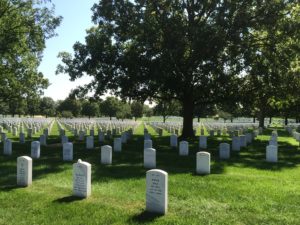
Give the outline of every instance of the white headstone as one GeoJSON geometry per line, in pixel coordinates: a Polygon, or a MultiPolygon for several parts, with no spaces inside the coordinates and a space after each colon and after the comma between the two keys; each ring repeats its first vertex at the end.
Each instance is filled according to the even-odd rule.
{"type": "Polygon", "coordinates": [[[108,165],[112,164],[112,147],[108,145],[105,145],[101,147],[101,164],[105,164],[108,165]]]}
{"type": "Polygon", "coordinates": [[[156,150],[152,148],[145,148],[144,151],[144,167],[150,169],[155,169],[156,167],[156,150]]]}
{"type": "Polygon", "coordinates": [[[69,142],[65,143],[63,145],[63,161],[72,161],[73,159],[73,143],[69,142]]]}
{"type": "Polygon", "coordinates": [[[240,137],[240,147],[246,147],[247,145],[246,137],[247,136],[243,135],[238,136],[240,137]]]}
{"type": "Polygon", "coordinates": [[[122,150],[122,143],[121,138],[114,138],[114,151],[117,152],[121,152],[122,150]]]}
{"type": "Polygon", "coordinates": [[[238,136],[233,136],[232,139],[232,150],[235,151],[240,151],[240,137],[238,136]]]}
{"type": "Polygon", "coordinates": [[[199,174],[210,174],[210,153],[202,151],[201,151],[196,154],[196,173],[199,174]]]}
{"type": "Polygon", "coordinates": [[[46,136],[45,135],[41,135],[40,138],[40,145],[44,146],[47,145],[46,142],[46,136]]]}
{"type": "Polygon", "coordinates": [[[5,139],[4,144],[4,150],[3,154],[6,155],[12,155],[12,141],[9,139],[5,139]]]}
{"type": "Polygon", "coordinates": [[[85,198],[91,195],[91,164],[84,162],[79,159],[78,162],[73,164],[73,195],[78,197],[82,197],[85,198]]]}
{"type": "Polygon", "coordinates": [[[24,133],[20,133],[19,136],[19,141],[21,144],[25,143],[25,134],[24,133]]]}
{"type": "Polygon", "coordinates": [[[202,136],[202,134],[199,138],[199,148],[204,149],[208,148],[207,147],[207,136],[202,136]]]}
{"type": "Polygon", "coordinates": [[[162,170],[157,169],[153,169],[146,172],[146,211],[154,213],[163,214],[163,215],[167,213],[168,207],[168,173],[162,170]]]}
{"type": "Polygon", "coordinates": [[[94,147],[94,137],[93,136],[90,136],[86,137],[86,148],[89,149],[93,149],[94,147]]]}
{"type": "Polygon", "coordinates": [[[17,185],[20,186],[28,186],[32,184],[32,160],[30,157],[26,156],[22,156],[17,158],[17,185]]]}
{"type": "Polygon", "coordinates": [[[181,141],[179,144],[179,155],[183,156],[187,156],[189,153],[189,146],[187,141],[181,141]]]}
{"type": "Polygon", "coordinates": [[[31,142],[31,156],[33,159],[37,159],[40,158],[40,142],[38,141],[35,141],[31,142]]]}
{"type": "Polygon", "coordinates": [[[266,147],[266,161],[269,162],[277,162],[278,160],[278,150],[277,146],[270,145],[266,147]]]}
{"type": "Polygon", "coordinates": [[[230,157],[230,145],[227,143],[221,143],[219,146],[219,155],[220,159],[229,159],[230,157]]]}
{"type": "Polygon", "coordinates": [[[102,142],[100,143],[104,142],[105,139],[104,132],[100,131],[98,134],[98,138],[99,142],[102,142]]]}
{"type": "Polygon", "coordinates": [[[246,138],[246,142],[249,144],[253,143],[252,142],[252,133],[247,133],[245,134],[246,138]]]}
{"type": "Polygon", "coordinates": [[[170,136],[170,145],[171,147],[175,147],[176,148],[178,144],[177,135],[173,134],[170,136]]]}
{"type": "Polygon", "coordinates": [[[121,136],[121,139],[123,144],[127,143],[128,136],[127,132],[123,132],[121,136]]]}

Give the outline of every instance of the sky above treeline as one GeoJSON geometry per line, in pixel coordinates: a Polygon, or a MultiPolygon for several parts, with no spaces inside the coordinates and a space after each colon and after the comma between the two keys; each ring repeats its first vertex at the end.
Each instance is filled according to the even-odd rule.
{"type": "Polygon", "coordinates": [[[87,29],[94,25],[91,20],[92,13],[91,9],[94,3],[99,2],[96,0],[52,0],[52,2],[55,6],[55,14],[63,17],[62,24],[56,29],[57,36],[48,40],[47,41],[42,62],[39,69],[50,82],[51,84],[44,93],[44,96],[52,97],[55,100],[61,100],[66,98],[71,90],[78,86],[89,82],[91,78],[87,76],[73,82],[69,81],[69,77],[68,74],[63,74],[55,75],[55,72],[57,65],[62,62],[57,57],[58,53],[62,51],[73,53],[73,48],[72,48],[76,41],[84,43],[87,29]]]}

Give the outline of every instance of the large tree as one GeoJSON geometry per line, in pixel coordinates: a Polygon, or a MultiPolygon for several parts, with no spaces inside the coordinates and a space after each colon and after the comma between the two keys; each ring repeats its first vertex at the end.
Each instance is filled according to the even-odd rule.
{"type": "Polygon", "coordinates": [[[38,71],[38,67],[42,57],[42,53],[45,47],[45,40],[55,35],[54,31],[61,21],[61,17],[55,17],[54,14],[53,8],[49,8],[48,0],[40,1],[42,0],[0,0],[0,75],[0,98],[6,101],[10,101],[10,99],[15,99],[18,101],[36,94],[40,95],[43,89],[44,89],[49,85],[48,80],[43,77],[43,74],[38,71]]]}
{"type": "Polygon", "coordinates": [[[97,25],[87,31],[86,44],[76,43],[74,47],[75,55],[64,52],[60,54],[64,65],[59,65],[57,72],[67,72],[73,81],[87,73],[95,79],[81,90],[93,90],[97,96],[109,90],[122,97],[140,100],[158,98],[175,99],[181,102],[183,115],[183,137],[193,136],[193,115],[195,106],[211,104],[222,101],[236,91],[234,86],[237,76],[243,69],[244,38],[260,30],[263,25],[267,24],[271,25],[275,23],[278,13],[291,1],[277,0],[262,1],[252,0],[243,1],[239,0],[226,1],[222,0],[205,0],[201,1],[187,0],[168,0],[162,1],[138,0],[134,1],[124,0],[103,0],[93,6],[93,22],[97,25]]]}

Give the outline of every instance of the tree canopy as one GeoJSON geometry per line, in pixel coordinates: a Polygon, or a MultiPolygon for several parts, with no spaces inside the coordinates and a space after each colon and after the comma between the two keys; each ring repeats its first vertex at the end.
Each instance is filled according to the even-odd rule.
{"type": "Polygon", "coordinates": [[[35,95],[40,95],[45,88],[50,84],[37,69],[42,58],[42,54],[45,47],[45,40],[54,36],[55,34],[55,28],[60,24],[61,18],[54,16],[54,7],[48,7],[50,1],[30,0],[25,1],[21,0],[0,0],[0,62],[0,99],[11,100],[15,102],[19,101],[23,98],[26,98],[35,95]]]}
{"type": "MultiPolygon", "coordinates": [[[[118,1],[104,0],[93,6],[93,21],[96,25],[88,30],[85,43],[74,43],[74,56],[65,52],[60,53],[63,64],[58,66],[57,73],[64,72],[68,73],[72,81],[86,74],[94,78],[92,82],[79,90],[86,92],[91,89],[97,97],[109,90],[122,98],[136,99],[142,101],[156,99],[174,99],[181,102],[183,118],[183,137],[193,136],[193,119],[195,106],[204,106],[225,101],[237,95],[243,74],[249,68],[254,69],[251,55],[262,46],[270,45],[270,38],[278,32],[285,32],[286,28],[281,30],[277,27],[284,19],[292,16],[288,13],[295,7],[299,8],[296,0],[280,0],[260,1],[254,0],[212,1],[176,0],[156,1],[138,0],[134,1],[122,0],[118,1]],[[275,30],[267,35],[260,34],[273,26],[275,30]]],[[[270,52],[274,49],[262,47],[270,52]]],[[[299,23],[298,19],[289,22],[299,23]]],[[[290,37],[287,31],[284,36],[290,37]]]]}

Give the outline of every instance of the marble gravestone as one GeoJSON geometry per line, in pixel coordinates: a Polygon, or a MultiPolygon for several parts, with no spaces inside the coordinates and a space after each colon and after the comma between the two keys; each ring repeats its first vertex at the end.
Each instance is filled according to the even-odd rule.
{"type": "Polygon", "coordinates": [[[22,144],[26,143],[25,142],[25,134],[21,132],[19,135],[19,142],[22,144]]]}
{"type": "Polygon", "coordinates": [[[105,139],[104,132],[100,131],[98,134],[98,141],[102,143],[103,143],[105,139]]]}
{"type": "Polygon", "coordinates": [[[238,136],[240,137],[240,147],[246,147],[247,145],[246,137],[247,136],[243,135],[238,136]]]}
{"type": "Polygon", "coordinates": [[[68,137],[64,135],[62,135],[61,138],[61,144],[69,143],[68,142],[68,137]]]}
{"type": "Polygon", "coordinates": [[[201,136],[204,136],[204,130],[205,129],[201,128],[200,133],[201,136]]]}
{"type": "Polygon", "coordinates": [[[202,151],[198,152],[197,151],[196,158],[196,173],[199,174],[210,174],[210,160],[211,158],[210,153],[202,151]]]}
{"type": "Polygon", "coordinates": [[[79,159],[78,162],[73,164],[73,196],[75,196],[85,198],[91,195],[91,164],[84,162],[79,159]]]}
{"type": "Polygon", "coordinates": [[[214,130],[210,130],[209,135],[210,133],[210,137],[213,137],[214,135],[214,130]]]}
{"type": "Polygon", "coordinates": [[[152,148],[152,140],[144,140],[144,149],[151,148],[152,148]]]}
{"type": "Polygon", "coordinates": [[[38,141],[35,141],[31,142],[31,156],[33,159],[37,159],[40,158],[40,142],[38,141]]]}
{"type": "Polygon", "coordinates": [[[114,138],[114,151],[117,152],[121,152],[122,150],[122,142],[121,138],[114,138]]]}
{"type": "Polygon", "coordinates": [[[178,144],[177,134],[176,136],[176,134],[172,134],[170,137],[170,146],[174,148],[176,148],[178,144]]]}
{"type": "Polygon", "coordinates": [[[72,161],[73,159],[73,143],[69,142],[65,143],[63,145],[63,161],[72,161]]]}
{"type": "Polygon", "coordinates": [[[112,147],[108,145],[103,145],[105,146],[101,146],[101,164],[108,165],[112,164],[112,147]]]}
{"type": "Polygon", "coordinates": [[[5,132],[2,132],[1,135],[1,141],[4,142],[5,141],[7,137],[5,132]]]}
{"type": "Polygon", "coordinates": [[[145,148],[144,151],[144,167],[148,169],[155,169],[156,167],[156,150],[152,148],[145,148]]]}
{"type": "Polygon", "coordinates": [[[84,131],[80,130],[79,133],[78,139],[79,141],[83,141],[84,139],[85,134],[84,131]]]}
{"type": "Polygon", "coordinates": [[[269,162],[277,162],[278,160],[278,147],[273,145],[270,145],[266,147],[266,161],[269,162]]]}
{"type": "Polygon", "coordinates": [[[162,170],[157,169],[153,169],[146,172],[146,211],[153,213],[161,214],[164,215],[167,213],[168,207],[168,173],[162,170]]]}
{"type": "Polygon", "coordinates": [[[206,149],[207,147],[207,136],[202,136],[202,134],[199,138],[199,148],[202,149],[206,149]]]}
{"type": "Polygon", "coordinates": [[[40,141],[40,145],[45,146],[46,146],[46,136],[45,135],[41,135],[39,139],[40,141]]]}
{"type": "Polygon", "coordinates": [[[128,135],[127,132],[123,132],[121,135],[121,139],[123,144],[126,144],[128,139],[128,135]]]}
{"type": "Polygon", "coordinates": [[[5,139],[4,144],[3,154],[6,155],[12,155],[12,141],[9,139],[5,139]]]}
{"type": "Polygon", "coordinates": [[[240,137],[238,136],[233,136],[232,139],[232,150],[235,151],[240,151],[240,137]]]}
{"type": "Polygon", "coordinates": [[[221,143],[219,146],[219,155],[220,159],[229,159],[230,157],[230,144],[226,143],[221,143]]]}
{"type": "Polygon", "coordinates": [[[179,144],[179,155],[183,156],[187,156],[189,153],[189,143],[186,141],[181,141],[179,144]]]}
{"type": "Polygon", "coordinates": [[[17,158],[17,185],[25,187],[31,185],[32,183],[32,160],[30,157],[26,156],[22,156],[17,158]]]}
{"type": "Polygon", "coordinates": [[[251,144],[252,142],[253,136],[252,138],[252,133],[247,133],[245,134],[246,138],[246,142],[247,144],[251,144]]]}
{"type": "Polygon", "coordinates": [[[27,131],[27,136],[28,138],[32,138],[33,131],[32,128],[28,128],[27,131]]]}
{"type": "Polygon", "coordinates": [[[86,148],[89,149],[93,149],[94,147],[94,137],[93,136],[90,136],[86,137],[86,148]]]}

